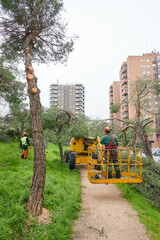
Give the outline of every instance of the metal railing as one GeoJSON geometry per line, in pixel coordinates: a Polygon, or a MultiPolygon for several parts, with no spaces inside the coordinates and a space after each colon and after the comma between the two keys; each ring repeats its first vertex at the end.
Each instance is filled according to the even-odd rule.
{"type": "Polygon", "coordinates": [[[88,166],[88,178],[91,183],[106,183],[104,184],[113,183],[140,183],[143,181],[142,174],[142,154],[143,150],[138,148],[132,147],[118,147],[116,151],[118,152],[118,161],[112,162],[110,162],[110,155],[111,149],[103,149],[102,144],[100,147],[100,145],[95,148],[89,148],[88,151],[88,159],[89,157],[88,166]],[[113,170],[116,165],[119,165],[121,176],[121,178],[116,178],[116,174],[115,169],[113,172],[113,170]],[[112,178],[108,178],[109,166],[112,166],[112,178]],[[95,158],[92,157],[93,153],[93,152],[97,154],[98,161],[95,162],[95,158]]]}

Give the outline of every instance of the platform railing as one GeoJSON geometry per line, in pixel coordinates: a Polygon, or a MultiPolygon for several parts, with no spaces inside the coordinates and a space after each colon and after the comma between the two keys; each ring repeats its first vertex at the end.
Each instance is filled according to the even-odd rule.
{"type": "Polygon", "coordinates": [[[118,147],[116,151],[118,152],[118,163],[111,163],[109,160],[110,151],[109,149],[105,149],[101,146],[98,146],[93,148],[93,147],[88,149],[88,178],[90,182],[95,183],[140,183],[143,181],[142,174],[142,154],[143,150],[139,148],[131,147],[118,147]],[[120,170],[121,174],[121,178],[120,179],[116,178],[116,174],[115,170],[113,171],[115,165],[119,165],[120,170]],[[108,171],[110,166],[112,166],[112,177],[110,180],[108,177],[108,171]],[[97,161],[95,163],[95,157],[93,160],[92,156],[95,151],[98,157],[97,161]],[[98,171],[96,166],[100,166],[98,171]],[[107,156],[105,160],[105,155],[107,156]]]}

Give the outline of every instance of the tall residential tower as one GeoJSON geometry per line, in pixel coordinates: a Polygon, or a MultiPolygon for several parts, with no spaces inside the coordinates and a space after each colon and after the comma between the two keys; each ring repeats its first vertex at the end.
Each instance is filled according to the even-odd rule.
{"type": "Polygon", "coordinates": [[[70,84],[72,85],[66,84],[51,84],[50,87],[50,106],[52,105],[56,105],[61,109],[69,111],[75,114],[78,113],[84,113],[85,111],[85,89],[83,85],[81,84],[70,84]]]}

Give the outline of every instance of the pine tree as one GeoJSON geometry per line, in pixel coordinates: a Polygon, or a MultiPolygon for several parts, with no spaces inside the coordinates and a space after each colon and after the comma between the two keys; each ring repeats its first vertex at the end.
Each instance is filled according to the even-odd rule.
{"type": "Polygon", "coordinates": [[[63,22],[60,14],[63,9],[63,4],[61,0],[0,0],[1,7],[0,12],[0,32],[2,37],[0,45],[1,54],[9,60],[16,62],[23,62],[25,65],[25,70],[28,87],[28,92],[30,103],[31,122],[34,153],[34,171],[28,203],[28,209],[31,215],[40,215],[42,211],[46,171],[46,160],[42,126],[41,119],[41,106],[39,94],[40,92],[37,85],[37,79],[32,66],[32,62],[46,63],[51,61],[55,63],[59,62],[64,63],[67,61],[68,54],[73,50],[73,38],[66,38],[66,26],[63,22]]]}

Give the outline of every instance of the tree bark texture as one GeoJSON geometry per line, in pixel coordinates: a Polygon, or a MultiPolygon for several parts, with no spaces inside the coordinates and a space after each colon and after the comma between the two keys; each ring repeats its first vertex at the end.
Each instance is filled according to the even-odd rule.
{"type": "Polygon", "coordinates": [[[138,119],[136,122],[138,127],[137,131],[136,131],[138,136],[141,141],[143,148],[144,151],[146,156],[147,156],[153,159],[151,148],[149,144],[148,137],[143,126],[138,119]]]}
{"type": "Polygon", "coordinates": [[[58,143],[59,150],[61,159],[61,162],[64,163],[63,152],[63,148],[61,143],[58,143]]]}
{"type": "Polygon", "coordinates": [[[45,147],[44,142],[42,125],[41,118],[41,107],[40,98],[39,94],[40,92],[37,86],[37,80],[34,74],[34,71],[31,64],[31,58],[30,54],[29,47],[25,47],[25,69],[27,78],[28,86],[28,91],[30,103],[31,124],[34,152],[34,166],[32,182],[27,207],[29,211],[32,216],[39,216],[42,212],[42,211],[44,196],[45,179],[46,173],[46,162],[45,147]]]}

